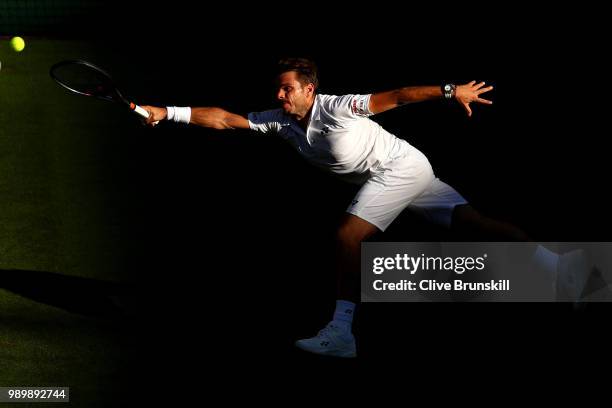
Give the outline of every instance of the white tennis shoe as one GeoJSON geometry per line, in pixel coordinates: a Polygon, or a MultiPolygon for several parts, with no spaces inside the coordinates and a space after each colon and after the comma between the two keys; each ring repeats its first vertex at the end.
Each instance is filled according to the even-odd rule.
{"type": "Polygon", "coordinates": [[[582,248],[560,255],[558,267],[557,283],[556,287],[557,291],[557,299],[575,302],[579,301],[584,291],[591,271],[585,251],[582,248]]]}
{"type": "Polygon", "coordinates": [[[313,353],[328,356],[347,358],[352,358],[356,357],[356,345],[354,336],[350,331],[344,330],[330,322],[324,329],[320,330],[317,336],[311,338],[298,340],[295,344],[300,349],[313,353]]]}

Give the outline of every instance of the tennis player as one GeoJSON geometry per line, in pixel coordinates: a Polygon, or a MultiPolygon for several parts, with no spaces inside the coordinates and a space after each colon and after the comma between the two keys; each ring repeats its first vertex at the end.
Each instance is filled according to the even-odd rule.
{"type": "MultiPolygon", "coordinates": [[[[277,98],[280,108],[250,113],[245,117],[217,107],[164,107],[143,106],[150,114],[147,124],[165,120],[217,129],[249,129],[262,133],[274,133],[284,139],[312,164],[361,187],[349,206],[337,230],[337,252],[338,296],[332,320],[314,337],[296,341],[299,348],[318,354],[342,357],[356,357],[356,343],[352,331],[352,322],[359,295],[360,247],[361,242],[386,229],[405,208],[414,211],[434,223],[448,228],[479,233],[491,239],[502,241],[530,241],[528,235],[515,226],[486,217],[478,212],[453,188],[437,178],[426,156],[412,145],[390,133],[369,117],[406,104],[438,99],[456,101],[472,117],[472,104],[491,105],[491,101],[482,97],[494,88],[476,80],[465,84],[446,83],[439,86],[406,87],[384,92],[369,94],[327,95],[318,93],[319,82],[316,65],[312,61],[301,58],[282,59],[278,66],[277,98]]],[[[556,268],[559,256],[542,248],[540,256],[556,268]]]]}

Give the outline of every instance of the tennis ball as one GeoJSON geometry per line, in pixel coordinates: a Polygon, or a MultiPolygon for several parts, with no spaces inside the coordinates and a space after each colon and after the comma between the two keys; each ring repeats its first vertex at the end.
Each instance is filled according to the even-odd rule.
{"type": "Polygon", "coordinates": [[[14,37],[10,40],[10,44],[14,51],[19,52],[21,52],[25,47],[25,41],[20,37],[14,37]]]}

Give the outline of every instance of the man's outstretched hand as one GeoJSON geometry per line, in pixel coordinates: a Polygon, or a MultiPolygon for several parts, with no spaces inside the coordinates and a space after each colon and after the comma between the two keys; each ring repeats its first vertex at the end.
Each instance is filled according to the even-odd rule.
{"type": "Polygon", "coordinates": [[[483,87],[485,86],[485,82],[476,83],[476,81],[472,81],[466,84],[457,86],[456,90],[455,95],[456,100],[461,104],[466,111],[469,117],[473,116],[472,115],[472,111],[469,104],[473,102],[482,104],[491,105],[493,102],[489,100],[481,98],[480,97],[481,94],[491,91],[493,88],[493,86],[483,87]]]}

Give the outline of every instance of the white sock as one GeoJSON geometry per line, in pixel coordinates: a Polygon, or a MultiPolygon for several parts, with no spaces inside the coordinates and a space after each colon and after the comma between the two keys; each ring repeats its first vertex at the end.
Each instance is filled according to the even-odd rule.
{"type": "Polygon", "coordinates": [[[336,308],[333,317],[332,323],[340,328],[350,332],[352,328],[353,315],[355,310],[356,304],[352,302],[344,300],[336,300],[336,308]]]}
{"type": "Polygon", "coordinates": [[[554,280],[556,280],[558,272],[559,255],[547,249],[539,244],[533,256],[533,259],[536,265],[550,274],[550,277],[554,280]]]}

